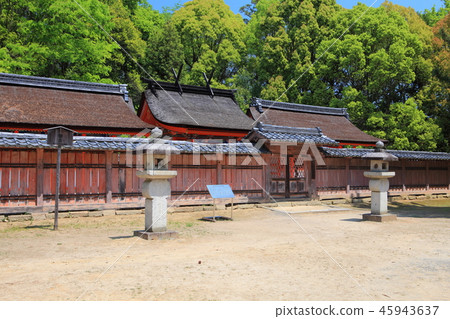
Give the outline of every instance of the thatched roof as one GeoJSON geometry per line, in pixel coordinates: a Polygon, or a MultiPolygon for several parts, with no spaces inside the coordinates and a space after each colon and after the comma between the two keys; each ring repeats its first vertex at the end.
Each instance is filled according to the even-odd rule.
{"type": "MultiPolygon", "coordinates": [[[[145,91],[145,98],[152,114],[159,122],[170,125],[198,127],[248,131],[252,128],[253,122],[249,117],[245,115],[239,107],[234,98],[234,91],[230,90],[216,89],[211,89],[204,87],[185,85],[178,86],[171,83],[150,81],[149,86],[150,88],[145,91]],[[179,89],[181,86],[182,92],[179,89]]],[[[143,111],[139,110],[138,114],[143,111]]]]}
{"type": "Polygon", "coordinates": [[[251,104],[249,112],[256,121],[268,124],[291,127],[308,128],[314,128],[319,127],[326,136],[339,142],[358,143],[376,143],[379,139],[372,136],[362,131],[350,122],[346,109],[342,108],[334,108],[299,104],[279,102],[258,99],[254,99],[251,104]]]}
{"type": "Polygon", "coordinates": [[[85,130],[128,131],[137,132],[145,128],[154,127],[142,121],[135,113],[125,85],[115,85],[65,80],[0,73],[0,122],[5,126],[13,126],[26,129],[27,127],[42,128],[61,125],[77,130],[85,130]]]}

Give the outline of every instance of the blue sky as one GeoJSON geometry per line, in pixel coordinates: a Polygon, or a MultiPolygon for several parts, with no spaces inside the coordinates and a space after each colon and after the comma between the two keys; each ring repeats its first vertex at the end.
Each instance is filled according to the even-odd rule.
{"type": "MultiPolygon", "coordinates": [[[[435,4],[437,9],[441,6],[442,2],[441,0],[389,0],[394,3],[405,6],[409,6],[413,7],[417,11],[421,11],[425,9],[429,9],[435,4]]],[[[147,0],[147,2],[151,4],[153,8],[162,11],[162,7],[173,7],[177,3],[183,3],[188,1],[186,0],[147,0]]],[[[239,8],[251,2],[251,0],[224,0],[226,4],[230,5],[231,10],[238,14],[239,8]]],[[[337,3],[341,5],[346,8],[350,8],[360,2],[370,5],[376,0],[337,0],[337,3]]],[[[377,7],[385,0],[378,0],[374,6],[377,7]]]]}
{"type": "MultiPolygon", "coordinates": [[[[441,6],[442,2],[441,0],[390,0],[391,2],[407,7],[413,7],[417,11],[421,11],[425,9],[429,9],[435,4],[437,9],[441,6]]],[[[188,1],[186,0],[147,0],[147,2],[151,4],[153,8],[162,11],[162,7],[173,7],[177,3],[183,3],[188,1]]],[[[239,14],[239,8],[251,2],[251,0],[225,0],[225,3],[229,5],[232,11],[239,14]]],[[[337,2],[345,8],[350,8],[360,2],[370,5],[376,0],[337,0],[337,2]]],[[[379,0],[375,3],[374,7],[378,7],[385,0],[379,0]]]]}

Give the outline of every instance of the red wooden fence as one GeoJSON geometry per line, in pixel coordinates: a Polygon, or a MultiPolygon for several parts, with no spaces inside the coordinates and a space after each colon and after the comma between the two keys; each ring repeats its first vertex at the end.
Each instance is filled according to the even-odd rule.
{"type": "MultiPolygon", "coordinates": [[[[143,207],[144,203],[141,193],[141,180],[136,175],[136,158],[131,166],[127,166],[125,152],[101,151],[63,151],[61,169],[61,210],[110,209],[143,207]]],[[[239,200],[257,200],[268,199],[265,190],[273,192],[270,165],[261,165],[253,158],[243,155],[232,156],[224,155],[214,158],[210,155],[181,154],[172,156],[170,168],[178,171],[178,175],[171,180],[172,190],[172,201],[177,205],[199,204],[210,203],[210,197],[205,186],[211,184],[230,184],[239,200]]],[[[48,149],[12,149],[1,148],[0,153],[0,213],[44,211],[52,211],[54,206],[56,157],[56,151],[48,149]]],[[[362,175],[369,167],[368,160],[344,158],[325,158],[326,166],[316,166],[315,179],[311,180],[310,164],[304,166],[306,179],[304,189],[312,188],[310,194],[317,194],[321,197],[350,197],[369,196],[368,179],[362,175]]],[[[450,192],[450,161],[416,161],[402,160],[391,164],[391,170],[396,171],[396,176],[390,180],[391,194],[400,193],[431,193],[450,192]]],[[[271,158],[276,155],[262,155],[266,163],[271,163],[271,158]]]]}
{"type": "MultiPolygon", "coordinates": [[[[61,177],[60,204],[61,210],[77,210],[143,207],[144,203],[141,193],[142,180],[136,176],[136,160],[134,156],[132,166],[126,164],[126,152],[100,151],[63,151],[61,158],[61,177]]],[[[172,190],[172,201],[177,201],[176,205],[210,202],[205,200],[210,198],[206,185],[223,183],[230,184],[237,196],[242,199],[263,197],[264,192],[258,185],[264,185],[264,167],[257,165],[255,159],[243,164],[247,156],[236,156],[230,159],[226,154],[218,159],[208,159],[208,155],[195,156],[191,154],[172,155],[170,167],[178,171],[178,175],[171,180],[172,190]]],[[[0,213],[44,211],[53,211],[54,201],[56,175],[56,151],[47,149],[0,149],[0,213]]]]}
{"type": "MultiPolygon", "coordinates": [[[[368,179],[364,177],[363,172],[368,170],[369,164],[368,160],[353,158],[325,158],[326,165],[316,167],[316,186],[319,197],[349,197],[370,196],[370,192],[368,186],[368,179]]],[[[401,159],[397,162],[390,163],[390,171],[394,171],[397,175],[389,180],[391,194],[408,193],[448,193],[450,190],[450,161],[418,161],[401,159]]]]}

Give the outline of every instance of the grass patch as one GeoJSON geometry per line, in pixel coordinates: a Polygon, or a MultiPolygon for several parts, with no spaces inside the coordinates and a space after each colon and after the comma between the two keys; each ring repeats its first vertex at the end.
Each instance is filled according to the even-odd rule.
{"type": "Polygon", "coordinates": [[[0,229],[0,233],[4,234],[17,232],[25,230],[25,227],[21,226],[17,226],[13,225],[9,226],[9,225],[3,229],[0,229]]]}

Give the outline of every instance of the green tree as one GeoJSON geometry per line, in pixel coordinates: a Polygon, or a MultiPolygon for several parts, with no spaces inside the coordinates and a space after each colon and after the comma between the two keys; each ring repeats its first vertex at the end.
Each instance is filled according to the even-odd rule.
{"type": "Polygon", "coordinates": [[[390,106],[390,112],[387,117],[385,130],[387,135],[387,138],[390,142],[388,148],[404,150],[419,150],[434,151],[438,148],[438,144],[442,142],[441,128],[431,119],[426,116],[423,111],[419,110],[414,99],[410,99],[404,103],[395,103],[390,106]]]}
{"type": "Polygon", "coordinates": [[[256,5],[256,11],[252,15],[247,27],[246,41],[249,48],[249,63],[250,71],[255,74],[256,83],[251,90],[254,95],[259,96],[264,88],[270,81],[278,76],[282,77],[286,88],[293,87],[286,92],[288,100],[295,102],[302,102],[305,96],[311,93],[311,83],[316,77],[311,67],[318,57],[318,47],[322,41],[329,38],[331,31],[329,27],[332,17],[341,8],[332,0],[286,0],[282,1],[268,0],[261,0],[256,5]]]}
{"type": "Polygon", "coordinates": [[[433,67],[433,76],[426,86],[417,94],[417,101],[423,111],[428,115],[435,119],[442,129],[444,137],[444,142],[440,145],[440,149],[450,151],[449,143],[450,139],[450,54],[450,15],[447,15],[434,26],[433,31],[434,36],[433,41],[433,53],[432,57],[433,67]]]}
{"type": "MultiPolygon", "coordinates": [[[[12,6],[6,7],[6,14],[12,12],[13,21],[3,26],[2,22],[2,43],[0,68],[6,72],[33,75],[91,81],[107,81],[111,68],[106,62],[110,59],[113,51],[117,46],[109,42],[107,36],[102,31],[85,13],[76,3],[62,0],[31,0],[27,1],[20,1],[12,6]],[[4,32],[14,28],[12,33],[5,36],[4,32]]],[[[107,6],[96,0],[79,0],[80,4],[89,12],[92,17],[108,31],[112,30],[113,25],[107,6]]],[[[2,20],[5,13],[2,9],[2,20]]]]}
{"type": "Polygon", "coordinates": [[[176,28],[180,37],[184,53],[184,62],[186,65],[186,72],[184,72],[184,82],[194,84],[204,84],[202,72],[205,72],[215,86],[220,85],[224,85],[226,80],[236,73],[238,66],[245,51],[245,45],[243,41],[244,23],[240,15],[235,15],[225,3],[221,0],[194,0],[184,4],[184,6],[175,12],[170,21],[176,28]]]}
{"type": "Polygon", "coordinates": [[[147,42],[146,53],[146,57],[144,65],[149,73],[157,80],[173,80],[172,67],[176,70],[184,63],[184,53],[182,44],[176,28],[173,24],[169,22],[162,27],[154,30],[154,32],[147,42]]]}
{"type": "Polygon", "coordinates": [[[261,97],[264,99],[273,100],[284,102],[287,102],[287,97],[284,93],[286,92],[286,88],[282,76],[278,76],[270,79],[268,85],[264,87],[261,93],[261,97]]]}
{"type": "Polygon", "coordinates": [[[132,10],[136,10],[133,4],[138,2],[136,1],[110,0],[101,0],[109,6],[110,13],[112,17],[113,28],[110,33],[115,40],[120,45],[121,49],[114,50],[112,55],[108,62],[111,69],[109,76],[111,80],[117,83],[128,83],[130,94],[135,104],[139,103],[140,95],[143,90],[143,86],[139,75],[143,72],[139,68],[138,63],[142,62],[145,56],[145,43],[142,39],[141,33],[132,20],[131,9],[128,8],[131,6],[132,10]]]}
{"type": "Polygon", "coordinates": [[[146,42],[151,39],[158,30],[162,28],[166,21],[167,21],[165,16],[152,8],[152,6],[146,3],[139,6],[134,12],[132,19],[135,25],[141,33],[142,37],[142,40],[146,42]]]}
{"type": "Polygon", "coordinates": [[[435,5],[430,9],[432,10],[426,9],[422,12],[418,12],[423,19],[429,26],[433,26],[440,20],[450,12],[450,0],[441,0],[443,4],[443,6],[436,10],[436,6],[435,5]]]}
{"type": "Polygon", "coordinates": [[[368,8],[364,5],[360,4],[351,10],[342,11],[335,16],[334,21],[332,39],[321,42],[320,51],[324,52],[323,59],[314,67],[318,75],[335,97],[341,98],[343,91],[346,87],[352,87],[363,94],[366,98],[383,112],[389,112],[389,107],[392,103],[403,102],[412,97],[426,84],[431,75],[432,66],[429,57],[431,49],[429,41],[424,43],[420,36],[412,32],[404,17],[394,10],[384,8],[368,8]],[[350,25],[351,27],[342,38],[337,39],[350,25]]]}

